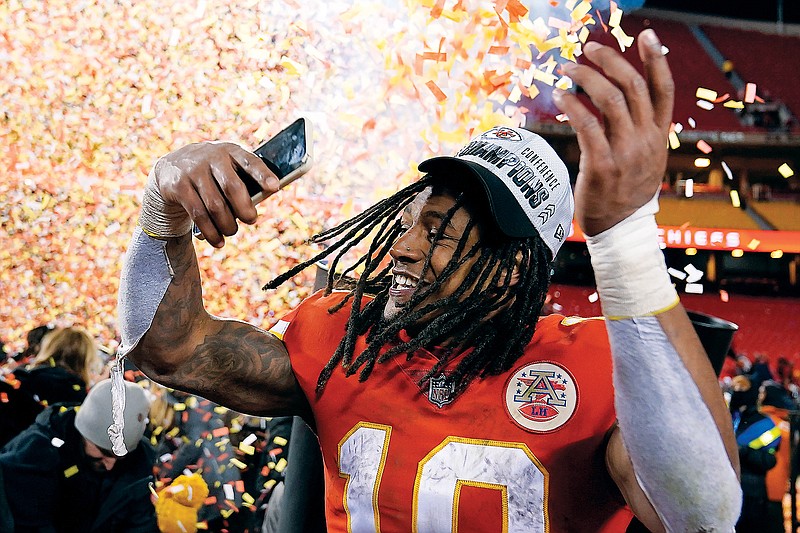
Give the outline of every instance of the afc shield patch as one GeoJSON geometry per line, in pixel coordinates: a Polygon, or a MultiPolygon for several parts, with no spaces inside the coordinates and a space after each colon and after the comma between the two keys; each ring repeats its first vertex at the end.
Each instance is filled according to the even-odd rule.
{"type": "Polygon", "coordinates": [[[570,420],[578,405],[578,390],[574,378],[566,368],[554,362],[535,362],[516,369],[507,383],[504,396],[506,412],[518,426],[532,432],[545,433],[557,430],[570,420]]]}

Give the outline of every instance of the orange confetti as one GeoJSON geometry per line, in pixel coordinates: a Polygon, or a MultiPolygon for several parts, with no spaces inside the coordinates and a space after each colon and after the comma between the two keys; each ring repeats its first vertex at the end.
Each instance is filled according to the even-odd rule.
{"type": "Polygon", "coordinates": [[[528,8],[519,1],[521,0],[509,0],[506,8],[512,18],[512,22],[518,22],[520,18],[525,16],[528,12],[528,8]]]}
{"type": "Polygon", "coordinates": [[[429,80],[425,84],[431,92],[436,98],[438,102],[442,102],[447,99],[446,95],[438,86],[433,80],[429,80]]]}
{"type": "Polygon", "coordinates": [[[608,28],[607,26],[603,20],[601,13],[599,9],[595,9],[599,20],[604,32],[608,33],[608,28]]]}
{"type": "Polygon", "coordinates": [[[425,52],[421,55],[423,60],[433,60],[439,62],[447,60],[447,54],[440,52],[425,52]]]}
{"type": "Polygon", "coordinates": [[[515,63],[516,67],[521,69],[526,70],[531,67],[532,63],[531,61],[526,60],[522,58],[516,58],[515,63]]]}
{"type": "Polygon", "coordinates": [[[445,0],[437,0],[436,4],[432,7],[431,12],[431,17],[435,19],[439,18],[441,16],[445,2],[445,0]]]}
{"type": "Polygon", "coordinates": [[[699,150],[705,154],[707,154],[711,152],[712,151],[712,147],[705,141],[701,139],[702,140],[698,140],[696,145],[699,150]]]}
{"type": "Polygon", "coordinates": [[[230,434],[229,433],[229,428],[227,427],[219,427],[221,428],[217,428],[212,431],[212,435],[215,437],[219,437],[230,434]]]}
{"type": "Polygon", "coordinates": [[[495,55],[503,55],[507,54],[509,50],[509,46],[491,46],[487,52],[488,54],[495,55]]]}
{"type": "Polygon", "coordinates": [[[720,96],[711,101],[714,103],[720,103],[725,101],[730,98],[730,93],[726,93],[720,96]]]}

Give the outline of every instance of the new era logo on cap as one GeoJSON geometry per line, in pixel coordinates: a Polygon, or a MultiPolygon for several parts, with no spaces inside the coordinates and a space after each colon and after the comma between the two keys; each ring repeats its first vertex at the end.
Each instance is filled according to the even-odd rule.
{"type": "Polygon", "coordinates": [[[535,229],[555,255],[566,237],[572,221],[574,205],[568,172],[562,160],[543,138],[532,132],[520,128],[496,127],[475,137],[455,155],[455,159],[469,163],[486,187],[493,213],[501,229],[510,236],[526,237],[535,229]],[[513,210],[524,217],[514,216],[513,210]],[[498,188],[501,183],[505,190],[498,188]]]}

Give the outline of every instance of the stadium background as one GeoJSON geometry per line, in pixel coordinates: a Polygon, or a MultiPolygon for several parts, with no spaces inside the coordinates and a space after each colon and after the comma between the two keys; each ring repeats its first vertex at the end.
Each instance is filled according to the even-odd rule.
{"type": "MultiPolygon", "coordinates": [[[[0,338],[10,353],[22,348],[26,331],[41,323],[83,325],[112,351],[117,344],[116,297],[122,256],[136,220],[141,191],[149,168],[158,156],[189,142],[223,138],[253,147],[302,113],[315,122],[315,168],[285,192],[260,205],[257,225],[243,229],[221,251],[197,242],[209,311],[266,325],[309,293],[314,274],[301,275],[275,292],[261,291],[264,282],[311,253],[305,238],[415,178],[416,164],[430,154],[453,149],[488,124],[520,122],[550,138],[564,153],[574,176],[578,155],[574,137],[549,100],[549,86],[557,82],[558,64],[571,59],[566,41],[539,56],[525,57],[519,45],[532,31],[503,27],[519,15],[514,1],[489,2],[466,17],[455,9],[453,1],[334,2],[229,0],[187,2],[82,0],[79,18],[72,3],[10,0],[0,4],[0,168],[0,338]],[[525,85],[525,59],[547,65],[525,85]]],[[[624,35],[635,36],[642,27],[654,27],[667,47],[677,84],[674,137],[658,221],[664,228],[667,261],[687,308],[730,320],[739,325],[732,348],[748,357],[800,359],[800,177],[800,92],[794,79],[800,67],[800,29],[797,4],[790,2],[664,2],[618,2],[624,35]]],[[[558,258],[549,305],[561,313],[599,314],[588,257],[577,230],[558,258]]],[[[597,39],[616,46],[625,39],[609,30],[614,8],[606,1],[595,1],[586,18],[571,23],[585,26],[597,39]]],[[[552,20],[567,20],[580,2],[527,2],[531,19],[541,16],[556,36],[552,20]]]]}

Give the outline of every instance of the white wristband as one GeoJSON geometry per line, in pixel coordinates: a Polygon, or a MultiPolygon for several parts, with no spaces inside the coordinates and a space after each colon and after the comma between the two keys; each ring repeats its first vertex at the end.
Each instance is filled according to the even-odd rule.
{"type": "Polygon", "coordinates": [[[139,223],[145,233],[154,238],[163,239],[174,237],[179,237],[188,233],[192,227],[192,222],[187,212],[179,205],[171,205],[166,202],[161,195],[155,178],[156,170],[155,164],[149,174],[143,197],[139,223]]]}
{"type": "Polygon", "coordinates": [[[654,315],[674,307],[678,302],[678,295],[670,279],[658,241],[655,214],[658,210],[657,193],[650,201],[628,217],[607,230],[594,236],[585,237],[590,254],[603,313],[607,318],[616,319],[654,315]]]}

